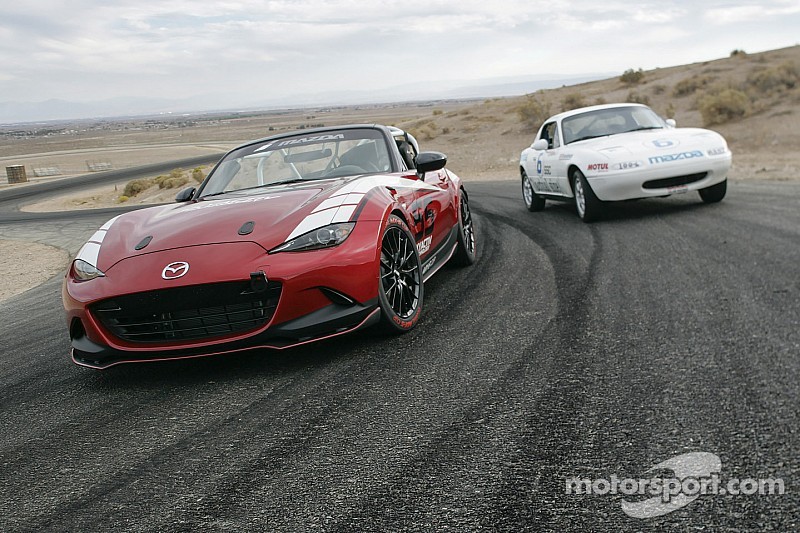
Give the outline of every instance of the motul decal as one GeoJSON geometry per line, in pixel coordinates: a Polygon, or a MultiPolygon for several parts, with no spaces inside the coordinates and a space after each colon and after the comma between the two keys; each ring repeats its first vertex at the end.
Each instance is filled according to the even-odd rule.
{"type": "Polygon", "coordinates": [[[428,236],[421,241],[416,245],[419,254],[421,255],[429,251],[431,244],[432,240],[432,236],[428,236]]]}
{"type": "Polygon", "coordinates": [[[587,170],[592,171],[606,171],[610,168],[608,163],[596,163],[594,164],[590,164],[587,166],[587,170]]]}

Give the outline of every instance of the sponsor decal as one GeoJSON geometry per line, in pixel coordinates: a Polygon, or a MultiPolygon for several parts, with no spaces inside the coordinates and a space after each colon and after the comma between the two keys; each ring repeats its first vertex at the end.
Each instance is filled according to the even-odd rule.
{"type": "Polygon", "coordinates": [[[277,197],[273,195],[269,195],[265,196],[256,196],[245,198],[222,200],[213,200],[211,199],[191,205],[181,206],[179,212],[183,212],[207,209],[212,208],[232,205],[239,204],[259,202],[275,198],[277,197]]]}
{"type": "Polygon", "coordinates": [[[651,164],[656,164],[670,162],[680,160],[697,158],[704,157],[704,154],[700,151],[697,150],[689,152],[683,152],[661,156],[656,156],[648,158],[651,164]]]}
{"type": "Polygon", "coordinates": [[[595,164],[591,164],[587,165],[587,170],[592,171],[605,171],[609,170],[609,164],[607,163],[593,163],[595,164]]]}
{"type": "Polygon", "coordinates": [[[537,174],[541,176],[543,172],[543,167],[542,163],[541,158],[543,154],[544,153],[540,152],[537,158],[537,165],[536,170],[537,168],[537,174]]]}
{"type": "Polygon", "coordinates": [[[712,149],[708,150],[708,156],[715,156],[724,154],[728,151],[726,147],[719,147],[712,149]]]}
{"type": "Polygon", "coordinates": [[[437,254],[432,255],[423,267],[422,272],[423,277],[432,268],[436,261],[437,255],[437,254]]]}
{"type": "Polygon", "coordinates": [[[161,274],[162,278],[166,280],[171,280],[176,279],[182,277],[188,273],[189,269],[189,264],[186,262],[173,262],[164,267],[161,274]]]}
{"type": "Polygon", "coordinates": [[[544,165],[543,168],[543,172],[541,172],[545,175],[549,175],[548,176],[552,174],[551,169],[551,165],[544,165]]]}
{"type": "Polygon", "coordinates": [[[571,160],[573,156],[573,154],[560,154],[559,156],[559,160],[571,160]]]}
{"type": "Polygon", "coordinates": [[[680,144],[676,141],[668,139],[657,139],[652,141],[652,145],[658,148],[666,148],[679,145],[680,144]]]}
{"type": "Polygon", "coordinates": [[[411,320],[404,320],[397,316],[393,316],[392,319],[397,325],[404,329],[408,329],[412,327],[418,320],[420,315],[419,308],[415,313],[411,320]]]}
{"type": "Polygon", "coordinates": [[[421,255],[427,252],[430,248],[432,240],[432,236],[428,236],[417,244],[417,249],[419,254],[421,255]]]}
{"type": "Polygon", "coordinates": [[[688,192],[688,185],[680,185],[676,186],[668,187],[668,192],[671,194],[682,194],[688,192]]]}
{"type": "Polygon", "coordinates": [[[552,178],[550,179],[544,180],[538,183],[541,190],[536,192],[551,192],[556,193],[560,192],[560,187],[557,180],[552,178]]]}
{"type": "Polygon", "coordinates": [[[341,134],[328,134],[305,137],[294,139],[289,139],[281,141],[272,141],[254,150],[254,153],[265,150],[272,149],[272,150],[284,147],[289,146],[328,141],[343,140],[345,139],[345,135],[340,133],[341,134]]]}
{"type": "Polygon", "coordinates": [[[612,168],[619,170],[626,170],[638,168],[642,166],[642,163],[638,161],[634,161],[630,162],[624,162],[615,164],[612,168]]]}

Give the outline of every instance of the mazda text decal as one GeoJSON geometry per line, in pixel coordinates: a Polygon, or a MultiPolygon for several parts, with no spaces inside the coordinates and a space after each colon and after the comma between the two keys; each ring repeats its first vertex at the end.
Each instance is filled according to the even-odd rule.
{"type": "Polygon", "coordinates": [[[211,199],[191,205],[186,206],[182,208],[181,212],[192,211],[239,204],[259,202],[275,198],[277,197],[273,195],[268,195],[264,196],[258,196],[246,198],[223,200],[215,200],[211,199]]]}
{"type": "Polygon", "coordinates": [[[689,152],[683,152],[674,154],[659,156],[650,157],[648,161],[652,164],[655,164],[676,161],[676,160],[689,159],[704,157],[703,152],[696,150],[689,152]]]}
{"type": "Polygon", "coordinates": [[[295,145],[328,141],[344,140],[345,138],[344,134],[324,134],[326,135],[321,135],[306,137],[295,139],[290,139],[282,141],[274,141],[266,144],[258,148],[254,152],[271,149],[273,150],[282,147],[295,145]]]}

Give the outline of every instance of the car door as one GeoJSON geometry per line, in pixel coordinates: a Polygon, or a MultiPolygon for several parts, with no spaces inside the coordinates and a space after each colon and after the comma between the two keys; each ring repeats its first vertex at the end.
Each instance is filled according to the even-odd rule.
{"type": "Polygon", "coordinates": [[[561,157],[562,140],[557,121],[548,123],[541,129],[540,138],[548,142],[547,149],[535,153],[536,160],[534,169],[535,171],[533,179],[534,190],[538,193],[563,196],[566,190],[564,188],[566,173],[566,163],[561,157]]]}
{"type": "Polygon", "coordinates": [[[428,172],[421,178],[429,187],[418,189],[415,201],[413,214],[417,228],[417,232],[415,236],[420,257],[424,260],[429,254],[443,244],[449,235],[452,228],[457,222],[457,213],[454,200],[454,193],[447,170],[443,169],[436,171],[428,172]]]}

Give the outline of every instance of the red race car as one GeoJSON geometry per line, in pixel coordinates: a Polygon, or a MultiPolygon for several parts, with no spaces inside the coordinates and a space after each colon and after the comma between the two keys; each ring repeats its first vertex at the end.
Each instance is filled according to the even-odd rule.
{"type": "Polygon", "coordinates": [[[379,125],[352,125],[308,130],[269,137],[240,146],[224,156],[199,187],[180,191],[176,204],[153,207],[119,215],[102,226],[80,250],[67,271],[62,293],[75,364],[102,369],[121,363],[186,358],[258,348],[285,348],[343,334],[378,323],[391,332],[401,333],[414,328],[423,307],[423,283],[450,260],[461,265],[473,264],[476,254],[475,234],[466,192],[460,178],[445,168],[446,155],[436,152],[419,152],[417,141],[403,130],[379,125]]]}

